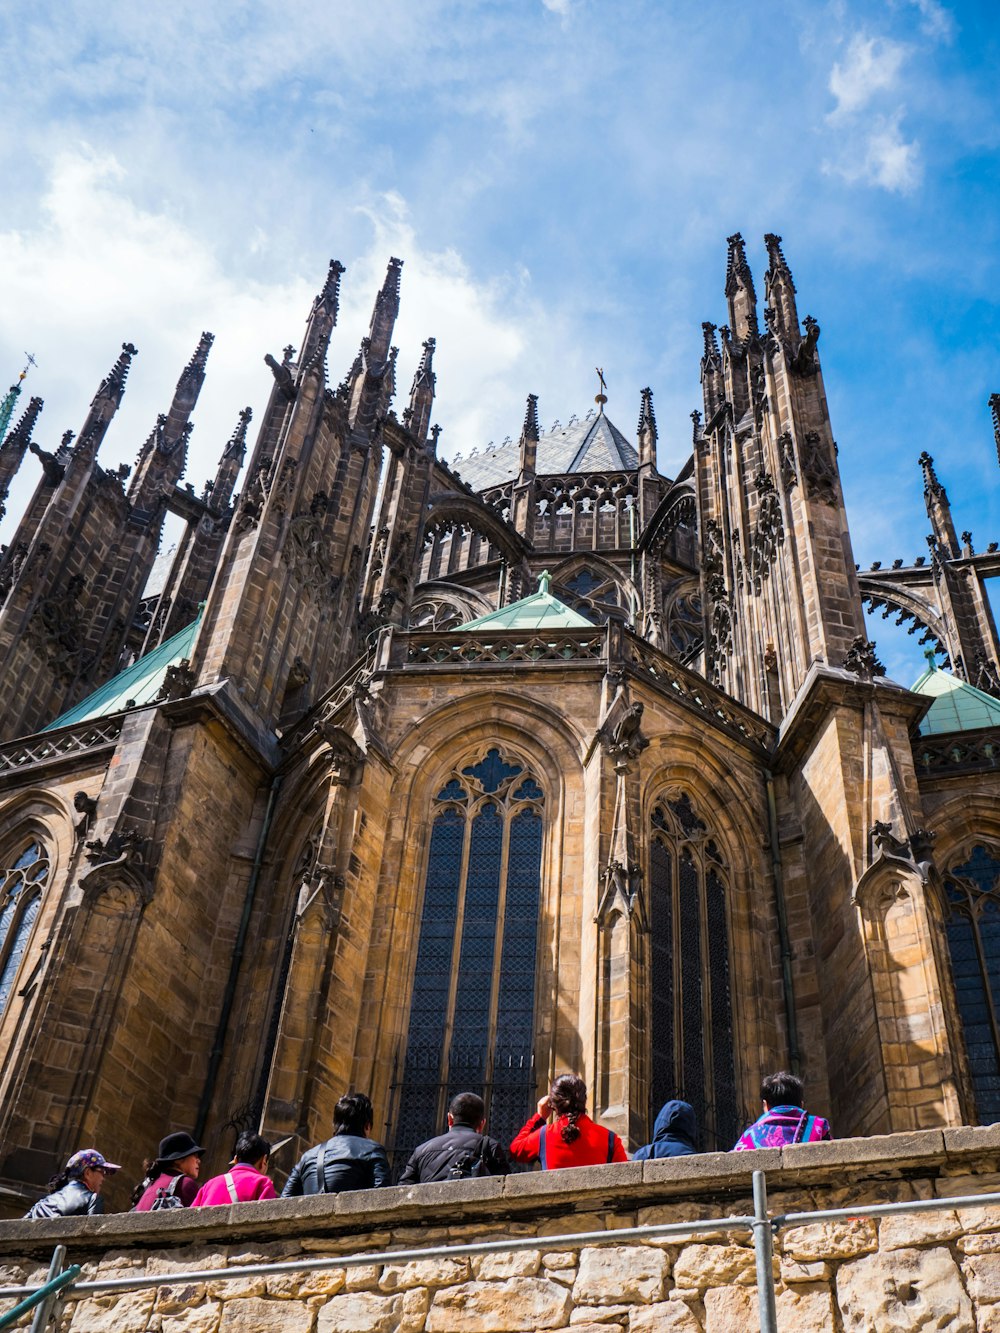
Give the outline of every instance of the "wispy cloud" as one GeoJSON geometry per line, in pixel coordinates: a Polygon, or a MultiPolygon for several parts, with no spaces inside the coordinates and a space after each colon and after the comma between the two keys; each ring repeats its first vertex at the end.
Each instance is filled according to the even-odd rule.
{"type": "Polygon", "coordinates": [[[852,115],[865,108],[879,92],[891,90],[897,86],[906,51],[904,46],[887,39],[865,36],[859,33],[851,39],[844,59],[833,64],[829,79],[829,89],[838,102],[830,119],[852,115]]]}
{"type": "Polygon", "coordinates": [[[952,15],[939,0],[907,0],[907,2],[918,10],[921,16],[921,31],[933,40],[950,41],[954,34],[954,20],[952,15]]]}

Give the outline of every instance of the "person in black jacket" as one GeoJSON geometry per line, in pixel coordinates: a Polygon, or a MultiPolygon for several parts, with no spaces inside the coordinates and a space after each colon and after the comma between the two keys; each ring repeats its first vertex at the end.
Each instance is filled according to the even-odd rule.
{"type": "Polygon", "coordinates": [[[100,1194],[106,1176],[120,1169],[119,1165],[108,1162],[95,1148],[78,1151],[69,1159],[65,1168],[49,1181],[49,1193],[35,1203],[24,1217],[32,1219],[101,1214],[105,1209],[100,1194]]]}
{"type": "Polygon", "coordinates": [[[646,1160],[698,1154],[697,1117],[692,1106],[684,1100],[671,1100],[664,1104],[656,1118],[652,1143],[638,1148],[633,1155],[633,1160],[646,1160]]]}
{"type": "Polygon", "coordinates": [[[423,1143],[414,1150],[398,1184],[408,1184],[450,1180],[479,1176],[508,1174],[510,1169],[506,1154],[497,1142],[483,1133],[486,1124],[484,1102],[477,1094],[468,1092],[455,1095],[450,1104],[447,1118],[449,1127],[447,1132],[423,1143]]]}
{"type": "Polygon", "coordinates": [[[384,1186],[390,1184],[390,1169],[384,1147],[368,1137],[373,1124],[373,1105],[365,1094],[350,1093],[340,1098],[335,1108],[332,1138],[306,1152],[291,1171],[280,1197],[333,1193],[384,1186]]]}

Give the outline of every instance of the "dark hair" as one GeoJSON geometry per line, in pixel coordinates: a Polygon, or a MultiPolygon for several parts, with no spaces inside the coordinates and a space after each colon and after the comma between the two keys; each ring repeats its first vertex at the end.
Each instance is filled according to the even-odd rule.
{"type": "Polygon", "coordinates": [[[549,1100],[557,1116],[567,1116],[567,1123],[562,1127],[561,1134],[567,1145],[579,1137],[580,1131],[576,1122],[580,1115],[586,1113],[587,1099],[586,1084],[578,1075],[564,1074],[556,1078],[550,1087],[549,1100]]]}
{"type": "Polygon", "coordinates": [[[71,1171],[64,1168],[50,1178],[47,1186],[48,1192],[53,1193],[61,1189],[71,1180],[82,1180],[82,1171],[71,1171]]]}
{"type": "Polygon", "coordinates": [[[245,1164],[253,1164],[263,1157],[271,1155],[271,1143],[258,1134],[248,1130],[241,1132],[234,1147],[233,1156],[234,1161],[245,1164]]]}
{"type": "Polygon", "coordinates": [[[452,1100],[449,1106],[449,1113],[455,1122],[475,1128],[485,1119],[485,1105],[483,1099],[475,1093],[464,1092],[456,1095],[452,1100]]]}
{"type": "Polygon", "coordinates": [[[373,1108],[370,1099],[363,1093],[348,1093],[340,1098],[335,1108],[333,1124],[334,1134],[342,1133],[363,1136],[373,1123],[373,1108]]]}
{"type": "Polygon", "coordinates": [[[804,1091],[802,1081],[795,1075],[788,1071],[780,1071],[763,1078],[761,1086],[761,1099],[770,1106],[791,1105],[802,1107],[804,1091]]]}
{"type": "Polygon", "coordinates": [[[133,1207],[138,1203],[148,1187],[162,1174],[175,1175],[180,1174],[174,1162],[165,1162],[158,1159],[143,1159],[143,1178],[132,1191],[131,1200],[133,1207]]]}

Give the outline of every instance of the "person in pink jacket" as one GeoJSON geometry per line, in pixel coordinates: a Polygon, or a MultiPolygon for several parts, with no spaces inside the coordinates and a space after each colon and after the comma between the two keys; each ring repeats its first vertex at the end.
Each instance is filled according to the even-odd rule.
{"type": "Polygon", "coordinates": [[[200,1189],[193,1201],[192,1207],[225,1205],[238,1202],[255,1201],[276,1198],[277,1193],[271,1180],[266,1174],[271,1148],[270,1143],[259,1135],[250,1131],[243,1131],[237,1141],[229,1171],[209,1179],[200,1189]]]}

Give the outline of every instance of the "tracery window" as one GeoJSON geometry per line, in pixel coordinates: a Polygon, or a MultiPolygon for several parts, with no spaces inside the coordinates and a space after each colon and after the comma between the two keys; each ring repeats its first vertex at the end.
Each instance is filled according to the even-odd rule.
{"type": "Polygon", "coordinates": [[[734,1064],[727,911],[728,875],[721,853],[686,793],[660,800],[653,812],[650,844],[651,1036],[650,1127],[660,1106],[676,1096],[688,1101],[696,1110],[704,1150],[730,1149],[740,1131],[734,1064]]]}
{"type": "Polygon", "coordinates": [[[1000,916],[1000,851],[976,844],[965,863],[954,866],[944,880],[948,913],[946,925],[958,1006],[962,1022],[979,1123],[986,1124],[1000,1120],[1000,916]]]}
{"type": "Polygon", "coordinates": [[[616,580],[602,571],[585,566],[574,573],[570,578],[558,581],[557,594],[567,605],[594,623],[603,624],[609,619],[626,620],[627,613],[621,588],[616,580]]]}
{"type": "Polygon", "coordinates": [[[41,844],[33,839],[2,874],[0,882],[0,1014],[7,1005],[41,905],[42,894],[49,872],[49,861],[41,844]]]}
{"type": "Polygon", "coordinates": [[[543,825],[543,791],[529,771],[493,747],[475,764],[457,770],[433,800],[429,853],[402,1079],[398,1089],[395,1164],[400,1169],[416,1144],[443,1131],[447,1102],[459,1091],[475,1091],[486,1099],[490,1135],[509,1142],[525,1118],[534,1098],[533,1040],[535,982],[543,825]]]}

